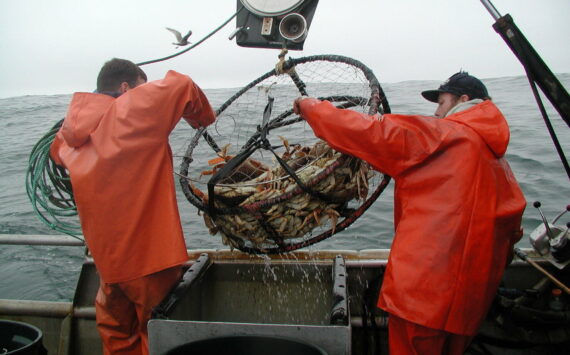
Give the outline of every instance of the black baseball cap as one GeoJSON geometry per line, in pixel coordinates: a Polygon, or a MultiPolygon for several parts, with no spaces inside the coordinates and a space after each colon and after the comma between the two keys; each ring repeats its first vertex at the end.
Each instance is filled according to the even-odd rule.
{"type": "Polygon", "coordinates": [[[437,103],[438,99],[440,93],[450,93],[459,96],[464,95],[468,95],[470,99],[480,99],[484,100],[489,98],[488,92],[484,84],[480,80],[475,77],[470,75],[466,72],[461,71],[456,73],[439,86],[438,90],[428,90],[421,93],[423,97],[429,101],[437,103]]]}

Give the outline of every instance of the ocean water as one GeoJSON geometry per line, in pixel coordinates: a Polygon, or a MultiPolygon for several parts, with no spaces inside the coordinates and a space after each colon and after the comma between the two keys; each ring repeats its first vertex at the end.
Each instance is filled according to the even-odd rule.
{"type": "MultiPolygon", "coordinates": [[[[540,115],[526,77],[503,77],[483,80],[496,103],[506,116],[511,129],[511,139],[506,156],[529,202],[523,221],[525,234],[519,246],[529,247],[528,234],[541,223],[538,211],[531,206],[534,201],[541,201],[544,214],[550,219],[570,204],[570,184],[540,115]]],[[[29,154],[35,143],[65,114],[71,95],[44,95],[40,96],[24,96],[0,99],[0,234],[57,234],[36,217],[25,191],[25,179],[29,154]]],[[[1,245],[0,250],[0,298],[55,301],[71,299],[83,258],[84,249],[74,247],[15,246],[1,245]]],[[[345,231],[311,247],[313,249],[353,249],[390,248],[393,232],[392,214],[393,182],[388,188],[364,215],[345,231]]],[[[397,83],[382,84],[393,113],[432,115],[435,105],[426,101],[419,95],[420,91],[437,87],[439,81],[408,81],[397,83]]],[[[219,235],[211,236],[197,213],[197,209],[186,200],[181,191],[177,191],[181,217],[187,242],[189,248],[224,248],[219,235]]],[[[194,131],[182,121],[171,135],[171,144],[176,158],[183,154],[194,131]]],[[[570,130],[546,100],[546,107],[566,154],[570,154],[570,130]]],[[[237,91],[237,89],[210,89],[205,91],[213,106],[218,107],[237,91]]],[[[559,79],[566,87],[570,86],[570,74],[560,74],[559,79]]],[[[568,217],[560,222],[567,223],[568,217]]]]}

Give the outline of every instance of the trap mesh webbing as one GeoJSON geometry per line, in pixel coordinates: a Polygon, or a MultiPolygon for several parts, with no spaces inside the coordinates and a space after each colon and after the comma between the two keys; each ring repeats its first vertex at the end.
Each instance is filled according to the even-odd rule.
{"type": "Polygon", "coordinates": [[[364,161],[338,153],[316,138],[308,125],[291,110],[295,98],[306,95],[329,101],[338,107],[351,109],[370,114],[389,112],[388,103],[375,75],[359,61],[332,54],[285,60],[280,71],[271,70],[237,92],[218,109],[216,123],[206,129],[199,130],[190,142],[181,166],[180,182],[186,198],[200,210],[211,233],[220,233],[225,243],[240,250],[253,253],[274,253],[294,250],[318,242],[344,229],[356,220],[376,199],[390,179],[374,171],[364,161]]]}

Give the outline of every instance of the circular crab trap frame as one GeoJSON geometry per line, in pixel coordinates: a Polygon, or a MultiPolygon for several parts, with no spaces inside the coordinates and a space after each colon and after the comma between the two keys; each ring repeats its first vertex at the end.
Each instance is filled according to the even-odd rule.
{"type": "Polygon", "coordinates": [[[190,141],[180,168],[180,181],[183,192],[189,201],[199,209],[211,234],[220,233],[225,244],[245,252],[271,254],[292,251],[321,241],[348,227],[375,201],[389,183],[389,177],[373,170],[364,161],[335,151],[315,136],[309,125],[292,110],[294,99],[302,95],[328,100],[339,108],[348,108],[369,114],[389,112],[389,106],[381,87],[373,72],[357,60],[337,55],[322,55],[284,60],[282,52],[277,68],[268,72],[238,91],[218,109],[216,122],[207,128],[200,129],[190,141]]]}

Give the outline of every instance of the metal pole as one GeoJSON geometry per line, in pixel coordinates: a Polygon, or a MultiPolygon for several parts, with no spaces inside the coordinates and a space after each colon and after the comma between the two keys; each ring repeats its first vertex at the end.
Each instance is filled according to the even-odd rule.
{"type": "Polygon", "coordinates": [[[521,250],[517,248],[514,248],[514,253],[521,259],[527,262],[532,266],[542,273],[547,277],[565,292],[569,295],[570,295],[570,288],[569,288],[539,265],[528,257],[528,255],[521,250]]]}
{"type": "Polygon", "coordinates": [[[55,246],[85,246],[85,243],[83,241],[73,237],[64,235],[26,235],[4,234],[0,234],[0,245],[32,245],[55,246]]]}
{"type": "Polygon", "coordinates": [[[496,22],[499,18],[501,18],[501,16],[497,9],[494,6],[489,0],[481,0],[481,2],[489,12],[496,22]]]}

